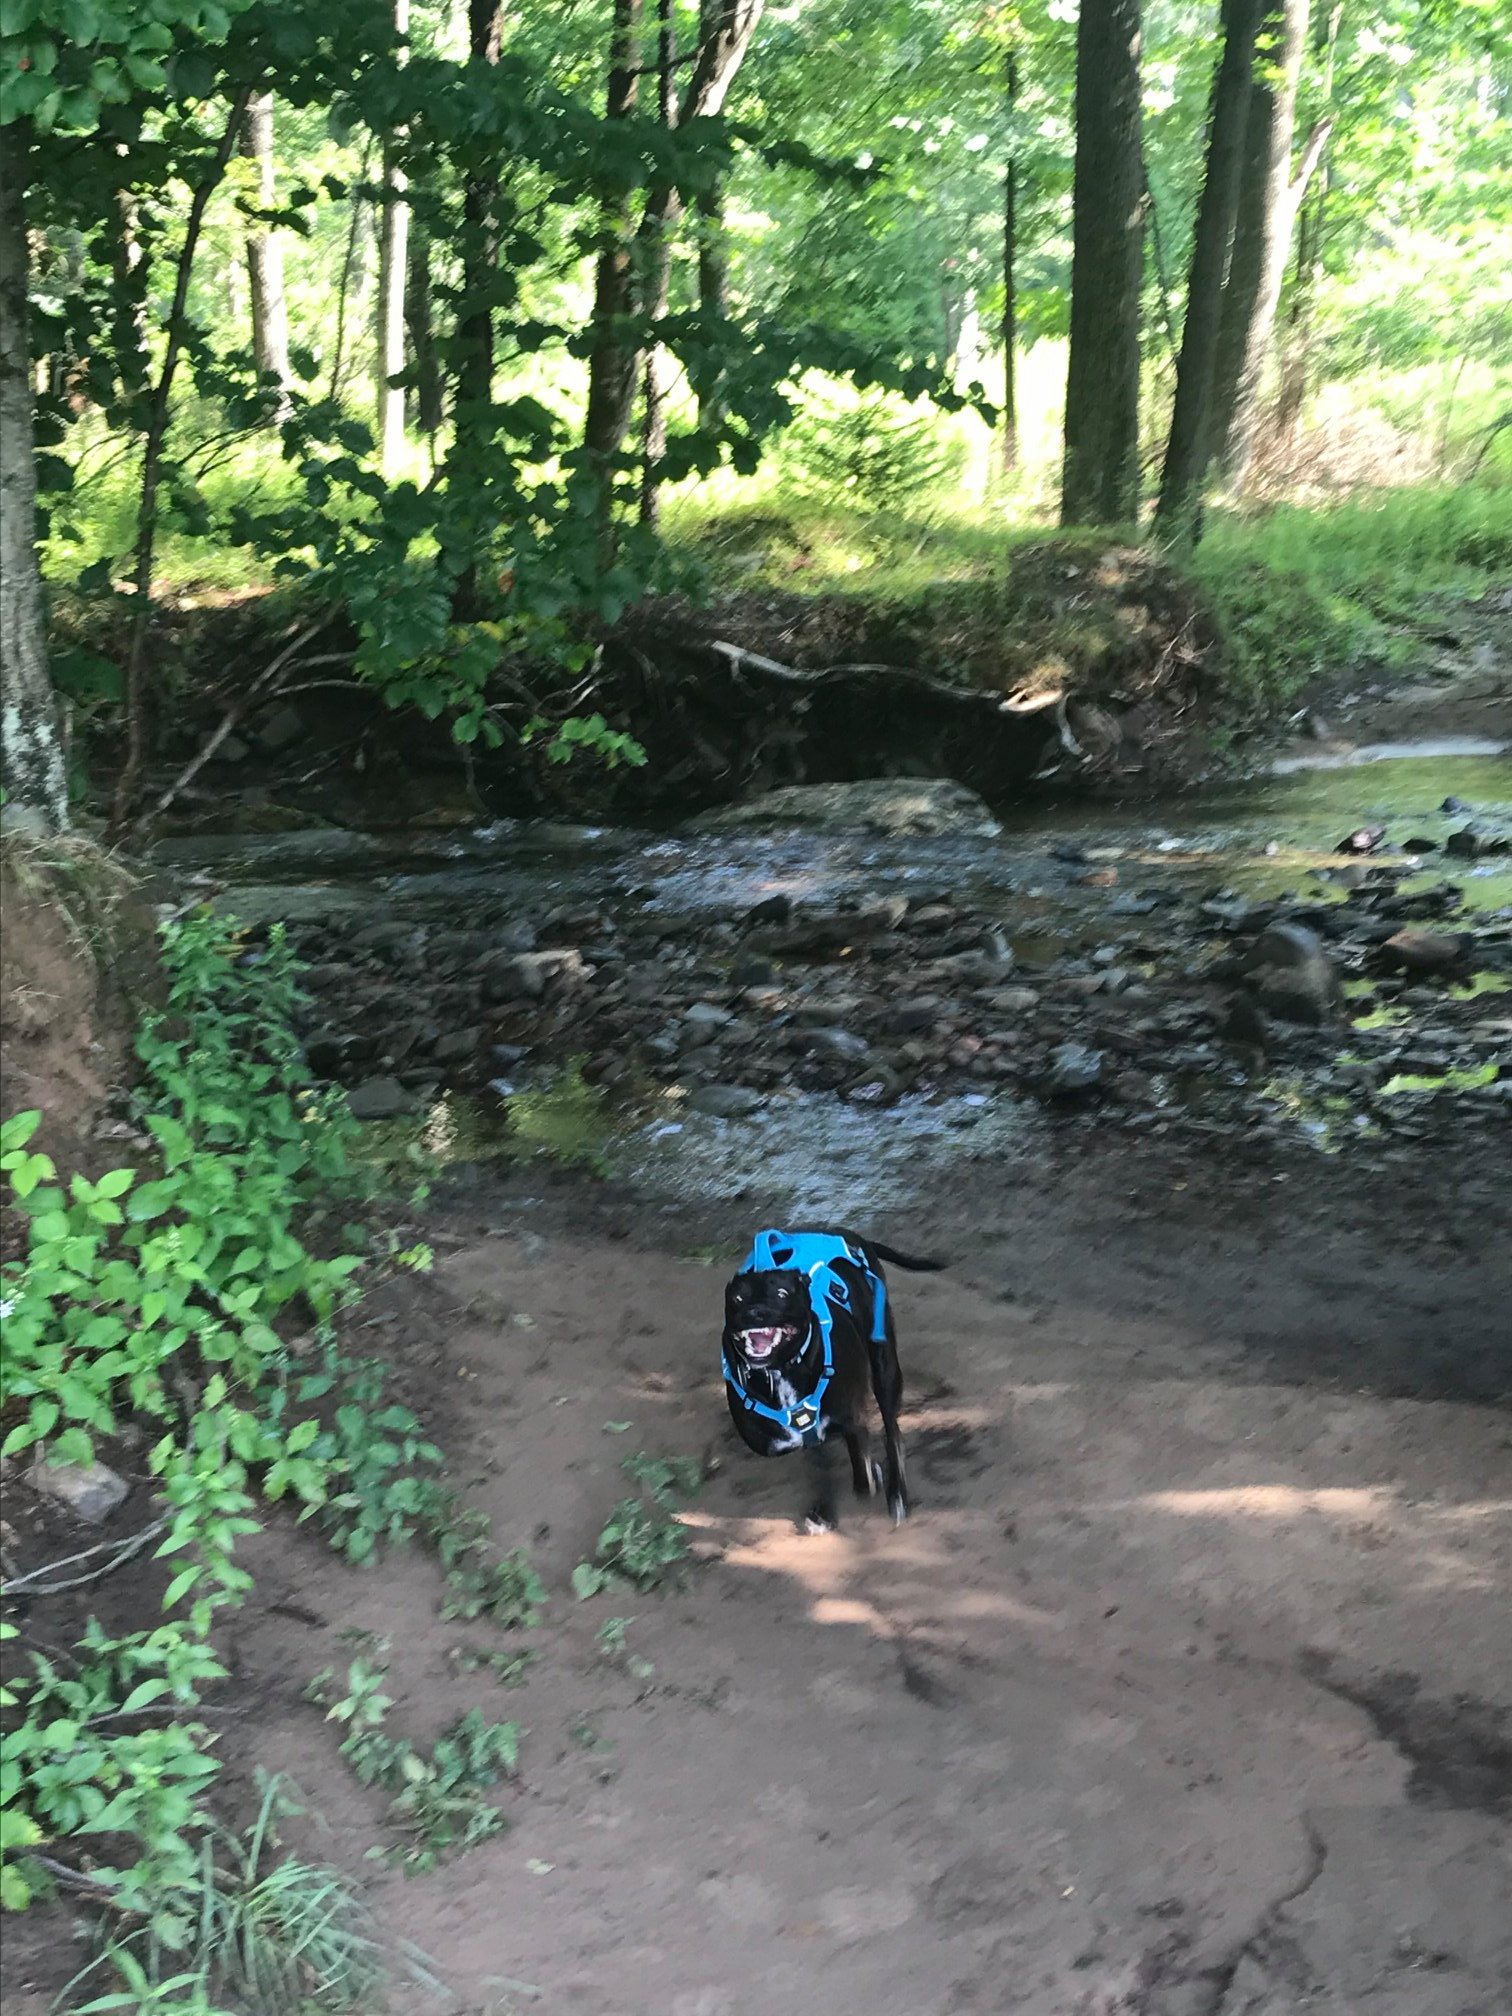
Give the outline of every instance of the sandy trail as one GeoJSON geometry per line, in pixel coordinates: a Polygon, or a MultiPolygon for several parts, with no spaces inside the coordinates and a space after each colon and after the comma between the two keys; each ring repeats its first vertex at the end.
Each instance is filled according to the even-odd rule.
{"type": "Polygon", "coordinates": [[[1412,1304],[1424,1259],[1369,1232],[1295,1239],[1294,1262],[1263,1295],[1256,1222],[1165,1246],[1144,1227],[1106,1225],[1083,1272],[1047,1266],[1048,1207],[1016,1236],[1019,1286],[999,1289],[990,1252],[937,1280],[897,1278],[917,1516],[900,1532],[869,1506],[822,1539],[797,1534],[798,1466],[746,1457],[726,1429],[711,1344],[723,1271],[578,1229],[469,1239],[440,1268],[445,1319],[424,1346],[427,1385],[453,1394],[449,1443],[503,1542],[527,1541],[556,1589],[590,1551],[629,1450],[712,1452],[718,1467],[688,1511],[699,1562],[678,1594],[557,1602],[523,1691],[459,1674],[427,1564],[403,1556],[358,1580],[309,1540],[259,1542],[258,1589],[308,1608],[322,1628],[252,1621],[238,1632],[239,1680],[259,1702],[232,1747],[294,1771],[353,1858],[375,1838],[376,1808],[334,1762],[331,1738],[298,1689],[353,1625],[389,1636],[398,1717],[427,1734],[472,1701],[527,1726],[513,1831],[424,1879],[380,1883],[383,1920],[439,1958],[466,2011],[559,2010],[601,2016],[804,2016],[816,2007],[1074,2016],[1496,2016],[1512,2007],[1512,1431],[1498,1409],[1312,1384],[1293,1371],[1301,1305],[1336,1333],[1343,1308],[1386,1366],[1490,1309],[1502,1261],[1488,1248],[1412,1304]],[[616,1614],[655,1675],[638,1679],[599,1657],[593,1633],[616,1614]]]}

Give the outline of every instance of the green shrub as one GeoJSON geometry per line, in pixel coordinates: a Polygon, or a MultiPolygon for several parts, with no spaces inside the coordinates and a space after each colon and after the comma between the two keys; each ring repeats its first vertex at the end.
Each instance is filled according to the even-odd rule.
{"type": "Polygon", "coordinates": [[[891,394],[877,394],[854,403],[814,401],[785,431],[778,453],[782,469],[798,492],[872,515],[922,514],[962,477],[966,456],[965,446],[939,413],[913,410],[891,394]]]}

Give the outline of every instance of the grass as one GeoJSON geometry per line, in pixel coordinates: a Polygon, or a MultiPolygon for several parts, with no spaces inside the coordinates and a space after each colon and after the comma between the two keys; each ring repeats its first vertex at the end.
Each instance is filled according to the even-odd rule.
{"type": "MultiPolygon", "coordinates": [[[[180,2016],[218,2016],[226,2009],[252,2009],[260,2016],[339,2016],[339,2012],[371,2011],[383,2005],[388,1968],[376,1929],[354,1886],[333,1869],[276,1853],[278,1821],[299,1810],[285,1779],[266,1778],[257,1815],[244,1837],[223,1832],[205,1844],[198,1883],[182,1900],[182,1943],[169,1945],[151,1931],[113,1936],[64,1992],[67,1997],[91,1984],[110,1986],[74,2008],[83,2016],[88,2012],[174,2010],[180,2016]]],[[[410,1956],[416,1975],[429,1980],[429,1970],[410,1956]]]]}

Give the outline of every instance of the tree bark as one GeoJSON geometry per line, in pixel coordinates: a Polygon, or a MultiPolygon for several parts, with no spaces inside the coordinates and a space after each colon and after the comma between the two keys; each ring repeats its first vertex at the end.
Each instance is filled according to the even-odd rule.
{"type": "MultiPolygon", "coordinates": [[[[696,201],[698,220],[698,278],[700,311],[708,319],[725,320],[729,312],[729,272],[723,189],[718,182],[698,194],[696,201]]],[[[723,423],[724,406],[718,392],[701,395],[699,406],[699,428],[704,433],[716,433],[723,423]]]]}
{"type": "MultiPolygon", "coordinates": [[[[1299,195],[1300,222],[1293,289],[1288,319],[1276,413],[1276,432],[1289,439],[1295,432],[1306,395],[1314,308],[1320,278],[1329,187],[1327,151],[1332,121],[1327,117],[1314,132],[1321,137],[1308,168],[1313,197],[1307,202],[1307,182],[1299,195]]],[[[1315,49],[1321,61],[1323,104],[1332,104],[1336,54],[1344,0],[1336,0],[1315,24],[1315,49]]]]}
{"type": "MultiPolygon", "coordinates": [[[[613,463],[627,427],[636,373],[636,348],[627,338],[625,324],[634,312],[635,281],[630,230],[631,207],[627,197],[614,197],[603,203],[591,322],[593,335],[584,443],[597,479],[601,538],[608,542],[612,513],[613,463]]],[[[638,83],[638,51],[644,0],[614,0],[605,117],[610,120],[627,119],[635,108],[638,83]]]]}
{"type": "Polygon", "coordinates": [[[1083,0],[1078,24],[1072,292],[1062,491],[1062,522],[1124,524],[1136,518],[1139,498],[1138,419],[1140,355],[1140,302],[1143,272],[1143,163],[1140,90],[1141,0],[1083,0]]]}
{"type": "Polygon", "coordinates": [[[28,302],[29,254],[25,207],[31,137],[24,121],[0,127],[0,755],[8,818],[39,832],[59,832],[70,824],[62,725],[48,667],[40,563],[37,547],[36,481],[28,302]]]}
{"type": "MultiPolygon", "coordinates": [[[[494,322],[491,294],[497,276],[498,244],[495,215],[500,179],[491,158],[488,165],[475,165],[465,178],[463,194],[462,279],[464,310],[457,322],[453,413],[454,425],[453,455],[493,402],[494,322]]],[[[472,62],[498,64],[502,41],[502,0],[468,0],[469,55],[472,62]]],[[[455,621],[473,621],[482,613],[476,563],[470,560],[458,575],[452,591],[452,611],[455,621]]]]}
{"type": "MultiPolygon", "coordinates": [[[[641,523],[654,528],[659,520],[659,466],[666,452],[669,360],[664,347],[653,339],[644,355],[642,472],[639,513],[641,523]]],[[[671,0],[657,0],[658,26],[658,106],[661,123],[670,130],[678,120],[675,90],[676,39],[671,0]]],[[[651,248],[646,284],[648,314],[658,320],[667,314],[670,295],[671,244],[668,234],[662,232],[651,248]]]]}
{"type": "Polygon", "coordinates": [[[192,196],[177,265],[174,294],[166,325],[166,345],[157,383],[153,388],[143,449],[143,463],[133,558],[133,599],[124,678],[127,743],[126,758],[117,784],[111,815],[112,831],[120,831],[136,804],[147,754],[150,722],[145,655],[151,615],[158,500],[164,447],[171,411],[172,387],[186,336],[188,291],[209,198],[225,175],[249,103],[250,91],[245,89],[236,97],[212,162],[192,196]]]}
{"type": "MultiPolygon", "coordinates": [[[[287,310],[282,243],[277,232],[261,221],[249,220],[246,235],[246,256],[249,279],[254,357],[259,376],[276,380],[280,409],[291,379],[287,310]]],[[[272,209],[276,200],[276,171],[273,144],[273,94],[264,92],[250,99],[239,139],[241,155],[255,163],[258,174],[256,199],[262,210],[272,209]]]]}
{"type": "Polygon", "coordinates": [[[1306,42],[1309,0],[1267,0],[1257,45],[1258,59],[1252,86],[1234,234],[1216,352],[1210,447],[1223,468],[1240,484],[1248,462],[1257,417],[1260,384],[1268,360],[1299,198],[1294,191],[1292,156],[1297,94],[1306,42]]]}
{"type": "Polygon", "coordinates": [[[1219,329],[1237,211],[1261,0],[1223,0],[1223,43],[1210,105],[1205,173],[1197,214],[1173,412],[1155,517],[1156,532],[1165,539],[1188,544],[1194,537],[1208,459],[1219,329]]]}
{"type": "MultiPolygon", "coordinates": [[[[379,282],[375,340],[376,411],[380,466],[385,476],[392,478],[403,461],[405,398],[403,388],[390,382],[402,374],[405,362],[405,296],[410,210],[404,198],[406,183],[392,145],[385,150],[380,231],[379,282]]],[[[396,41],[403,42],[409,31],[409,0],[393,0],[393,24],[396,41]]]]}
{"type": "Polygon", "coordinates": [[[418,426],[429,442],[434,462],[436,440],[444,420],[444,393],[435,335],[429,235],[418,219],[412,217],[408,245],[408,273],[405,308],[410,348],[416,363],[415,403],[418,426]]]}
{"type": "MultiPolygon", "coordinates": [[[[1019,459],[1016,368],[1017,327],[1016,272],[1017,227],[1017,179],[1016,138],[1010,130],[1008,157],[1004,173],[1003,241],[1002,248],[1003,305],[1001,331],[1005,378],[1000,447],[1000,471],[1005,479],[1012,477],[1019,459]]],[[[1005,57],[1005,103],[1011,125],[1017,107],[1019,83],[1017,53],[1010,45],[1005,57]]]]}
{"type": "MultiPolygon", "coordinates": [[[[590,392],[585,444],[600,471],[600,510],[606,515],[610,508],[612,463],[627,430],[639,359],[639,346],[625,338],[624,321],[638,312],[650,312],[659,286],[659,259],[683,213],[683,197],[673,182],[652,185],[632,244],[627,241],[628,205],[606,211],[593,314],[595,338],[590,365],[590,392]]],[[[709,10],[688,86],[676,111],[676,125],[719,113],[762,18],[766,0],[720,0],[709,10]]],[[[626,116],[635,101],[634,49],[641,18],[641,0],[615,0],[608,117],[626,116]]]]}

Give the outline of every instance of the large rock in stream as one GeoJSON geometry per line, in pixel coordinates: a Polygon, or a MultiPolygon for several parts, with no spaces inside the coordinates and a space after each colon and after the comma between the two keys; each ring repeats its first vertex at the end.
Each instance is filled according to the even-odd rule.
{"type": "Polygon", "coordinates": [[[791,827],[821,832],[865,831],[890,836],[964,835],[992,838],[1002,831],[985,802],[970,789],[951,779],[923,779],[898,777],[791,786],[773,790],[747,801],[705,812],[686,823],[687,832],[714,833],[791,827]]]}

